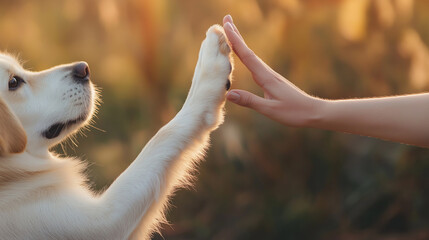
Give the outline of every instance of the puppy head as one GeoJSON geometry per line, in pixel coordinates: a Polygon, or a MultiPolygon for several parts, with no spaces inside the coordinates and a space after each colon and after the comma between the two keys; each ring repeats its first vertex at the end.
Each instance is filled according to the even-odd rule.
{"type": "MultiPolygon", "coordinates": [[[[94,88],[89,79],[89,68],[86,63],[80,62],[57,66],[44,71],[36,72],[25,70],[14,58],[0,53],[0,97],[5,103],[2,111],[9,112],[9,114],[2,113],[0,127],[1,132],[8,128],[15,129],[10,123],[15,115],[19,121],[15,121],[16,124],[20,123],[27,136],[27,150],[38,151],[42,151],[60,142],[66,137],[76,131],[88,122],[94,111],[94,104],[96,96],[94,88]]],[[[20,136],[14,133],[15,141],[22,138],[25,134],[20,136]]],[[[7,139],[0,138],[1,141],[10,141],[9,136],[7,139]]],[[[2,146],[7,146],[3,142],[2,146]]]]}
{"type": "Polygon", "coordinates": [[[19,121],[13,114],[2,100],[0,98],[0,156],[2,156],[14,153],[18,153],[23,152],[26,146],[27,140],[26,134],[19,121]]]}

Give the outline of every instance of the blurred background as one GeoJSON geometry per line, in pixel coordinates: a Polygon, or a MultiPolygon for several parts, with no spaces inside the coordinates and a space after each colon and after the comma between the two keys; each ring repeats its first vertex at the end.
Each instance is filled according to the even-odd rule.
{"type": "MultiPolygon", "coordinates": [[[[128,166],[151,136],[180,109],[189,88],[200,45],[209,26],[221,22],[224,14],[231,14],[249,46],[274,69],[310,94],[331,99],[369,97],[423,92],[429,90],[429,0],[248,0],[64,0],[12,1],[0,0],[0,49],[18,55],[28,69],[39,71],[61,63],[84,60],[91,66],[92,79],[102,90],[102,104],[93,128],[73,142],[69,141],[53,150],[88,160],[92,164],[89,171],[95,189],[104,189],[128,166]]],[[[375,139],[312,129],[299,129],[284,127],[250,110],[227,104],[227,120],[212,136],[212,145],[199,169],[194,189],[178,191],[168,212],[169,225],[163,225],[162,236],[168,239],[429,239],[429,150],[375,139]]],[[[261,93],[237,58],[233,87],[261,93]]],[[[153,239],[163,239],[158,233],[153,239]]]]}

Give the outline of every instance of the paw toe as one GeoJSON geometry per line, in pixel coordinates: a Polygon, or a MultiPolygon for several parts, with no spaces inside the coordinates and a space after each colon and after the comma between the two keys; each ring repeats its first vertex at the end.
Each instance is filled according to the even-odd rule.
{"type": "Polygon", "coordinates": [[[222,35],[219,35],[219,48],[221,53],[225,55],[228,55],[231,51],[231,50],[228,44],[225,36],[223,32],[222,35]]]}
{"type": "Polygon", "coordinates": [[[228,43],[223,27],[222,27],[219,25],[213,25],[212,28],[211,26],[207,32],[207,36],[211,33],[213,33],[217,35],[218,39],[219,51],[224,55],[228,56],[231,51],[231,49],[228,43]]]}

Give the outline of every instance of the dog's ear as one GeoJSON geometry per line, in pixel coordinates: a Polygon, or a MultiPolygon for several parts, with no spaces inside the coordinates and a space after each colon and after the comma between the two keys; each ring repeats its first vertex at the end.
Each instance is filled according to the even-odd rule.
{"type": "Polygon", "coordinates": [[[16,153],[20,153],[24,151],[26,147],[27,142],[27,138],[24,130],[20,122],[15,116],[9,109],[5,103],[0,99],[0,156],[16,153]]]}

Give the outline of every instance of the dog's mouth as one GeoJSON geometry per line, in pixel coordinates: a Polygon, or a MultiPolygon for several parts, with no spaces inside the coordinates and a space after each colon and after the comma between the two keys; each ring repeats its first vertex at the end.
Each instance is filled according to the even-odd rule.
{"type": "Polygon", "coordinates": [[[47,130],[42,133],[43,136],[48,139],[52,139],[58,137],[61,133],[61,132],[69,127],[78,123],[80,123],[86,120],[86,115],[81,115],[81,116],[75,119],[67,121],[68,122],[62,122],[56,123],[50,126],[47,130]]]}

